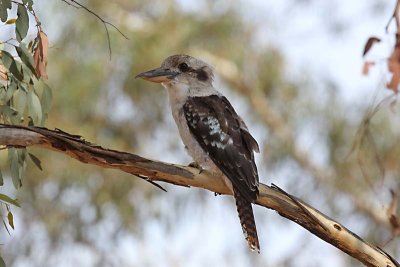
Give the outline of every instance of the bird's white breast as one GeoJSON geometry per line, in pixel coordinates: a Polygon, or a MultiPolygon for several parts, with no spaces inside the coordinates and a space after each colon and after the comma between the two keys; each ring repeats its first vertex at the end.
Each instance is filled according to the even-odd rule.
{"type": "Polygon", "coordinates": [[[183,106],[189,96],[206,96],[212,94],[220,94],[212,87],[208,90],[199,91],[197,88],[190,88],[188,84],[171,82],[167,84],[162,84],[168,91],[170,105],[173,117],[178,127],[179,133],[188,153],[196,163],[200,164],[200,166],[210,172],[214,175],[222,177],[224,182],[233,193],[232,183],[230,181],[214,163],[208,155],[203,149],[191,133],[187,123],[187,121],[183,111],[183,106]]]}
{"type": "Polygon", "coordinates": [[[178,127],[179,132],[182,140],[189,154],[195,162],[199,163],[202,167],[210,171],[215,174],[220,175],[221,171],[217,168],[208,155],[201,147],[197,141],[190,132],[183,110],[183,106],[185,103],[189,95],[191,94],[190,89],[188,84],[170,82],[172,83],[164,84],[163,85],[168,91],[170,105],[173,117],[178,127]]]}

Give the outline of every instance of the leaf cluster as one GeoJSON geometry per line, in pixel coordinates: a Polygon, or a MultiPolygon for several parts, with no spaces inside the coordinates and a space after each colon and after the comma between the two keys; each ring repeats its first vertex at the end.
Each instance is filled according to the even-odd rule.
{"type": "MultiPolygon", "coordinates": [[[[28,125],[43,126],[50,110],[52,99],[52,90],[44,81],[47,77],[46,69],[48,44],[47,37],[41,28],[40,23],[34,12],[32,0],[23,0],[21,4],[10,0],[0,0],[0,19],[2,23],[1,27],[14,27],[14,34],[7,40],[0,41],[0,122],[3,123],[17,125],[28,125]],[[9,18],[9,11],[13,8],[17,9],[17,18],[9,18]],[[29,36],[28,34],[30,30],[37,33],[34,39],[29,41],[29,36]],[[35,29],[30,29],[29,25],[32,19],[37,23],[35,29]]],[[[37,166],[40,166],[40,160],[32,154],[27,152],[26,148],[5,148],[8,149],[8,161],[13,185],[17,190],[22,184],[22,179],[27,163],[28,155],[37,166]]],[[[9,205],[14,205],[20,207],[18,201],[4,194],[0,194],[0,214],[7,232],[9,232],[3,214],[5,212],[9,226],[14,229],[13,216],[9,205]]],[[[0,169],[0,186],[4,185],[3,176],[0,169]]],[[[0,266],[2,261],[0,257],[0,266]]]]}

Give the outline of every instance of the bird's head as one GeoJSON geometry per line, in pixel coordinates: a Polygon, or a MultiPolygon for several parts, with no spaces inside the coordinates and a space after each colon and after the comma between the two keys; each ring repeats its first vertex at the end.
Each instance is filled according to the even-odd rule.
{"type": "Polygon", "coordinates": [[[136,78],[141,78],[152,82],[161,83],[167,86],[172,83],[176,83],[183,84],[191,86],[204,85],[208,85],[212,83],[213,77],[213,72],[211,67],[206,63],[200,60],[190,56],[186,55],[173,55],[166,58],[159,68],[144,72],[137,75],[136,78]]]}

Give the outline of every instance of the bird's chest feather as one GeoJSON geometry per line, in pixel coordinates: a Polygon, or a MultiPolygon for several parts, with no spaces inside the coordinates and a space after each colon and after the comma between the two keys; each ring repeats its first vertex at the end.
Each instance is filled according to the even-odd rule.
{"type": "MultiPolygon", "coordinates": [[[[188,126],[188,123],[184,113],[183,107],[187,100],[189,91],[190,89],[193,94],[193,87],[191,90],[188,85],[184,84],[172,83],[167,84],[162,84],[168,91],[170,105],[173,117],[178,127],[179,133],[187,151],[194,161],[201,165],[205,169],[217,175],[221,175],[221,172],[217,166],[213,162],[209,156],[200,145],[193,135],[192,135],[188,126]]],[[[195,91],[196,94],[201,94],[201,92],[195,91]]]]}
{"type": "Polygon", "coordinates": [[[178,112],[173,113],[174,118],[178,126],[179,132],[183,142],[190,156],[198,163],[205,168],[209,169],[211,167],[210,164],[212,162],[208,155],[201,147],[196,139],[192,135],[188,126],[187,121],[182,108],[177,111],[178,112]]]}
{"type": "Polygon", "coordinates": [[[182,140],[188,153],[193,159],[197,163],[203,168],[211,173],[216,176],[222,177],[223,181],[232,192],[233,192],[232,182],[229,180],[215,164],[210,157],[207,152],[205,152],[198,142],[193,136],[190,131],[187,120],[184,114],[183,108],[178,109],[180,110],[173,111],[173,116],[178,126],[179,132],[182,140]]]}

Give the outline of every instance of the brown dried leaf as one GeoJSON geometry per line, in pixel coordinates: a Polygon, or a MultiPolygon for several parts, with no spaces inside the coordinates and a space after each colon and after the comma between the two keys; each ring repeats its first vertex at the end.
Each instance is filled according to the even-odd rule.
{"type": "Polygon", "coordinates": [[[363,53],[363,57],[364,57],[376,42],[380,42],[381,40],[380,38],[374,37],[370,37],[367,41],[365,45],[363,53]]]}
{"type": "Polygon", "coordinates": [[[17,18],[13,18],[8,20],[4,23],[7,24],[14,24],[16,22],[17,18]]]}
{"type": "Polygon", "coordinates": [[[373,61],[365,61],[363,66],[362,73],[363,75],[367,76],[369,73],[370,68],[375,65],[375,62],[373,61]]]}
{"type": "Polygon", "coordinates": [[[9,212],[8,210],[8,214],[7,216],[9,225],[13,228],[11,229],[14,229],[14,224],[13,215],[10,210],[9,212]]]}
{"type": "Polygon", "coordinates": [[[5,65],[1,65],[0,63],[0,80],[8,80],[8,70],[3,66],[5,65]]]}
{"type": "Polygon", "coordinates": [[[393,74],[391,79],[389,83],[387,83],[386,87],[396,93],[398,92],[398,88],[400,81],[400,46],[395,46],[395,48],[391,56],[389,57],[388,62],[388,70],[393,74]]]}
{"type": "Polygon", "coordinates": [[[38,43],[34,51],[34,57],[33,55],[35,67],[38,77],[38,78],[42,77],[43,79],[47,79],[48,77],[46,70],[47,61],[48,49],[48,39],[46,34],[42,31],[40,31],[37,36],[38,40],[38,43]]]}

